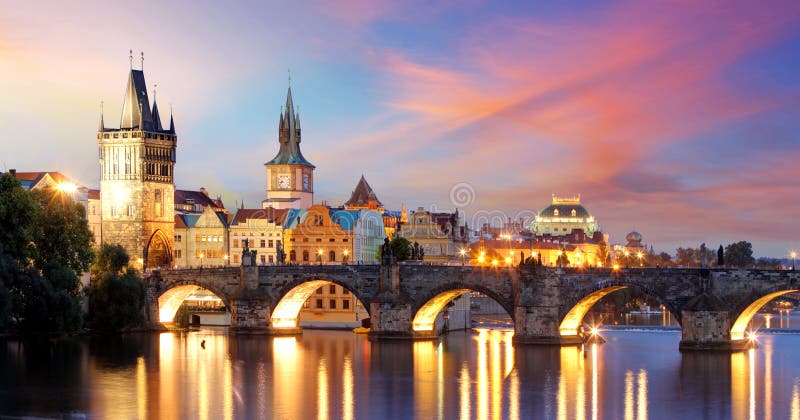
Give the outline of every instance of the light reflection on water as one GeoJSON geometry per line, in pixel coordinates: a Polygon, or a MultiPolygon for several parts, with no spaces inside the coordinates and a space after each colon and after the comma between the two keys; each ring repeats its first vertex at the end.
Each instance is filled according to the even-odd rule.
{"type": "Polygon", "coordinates": [[[675,417],[697,418],[800,419],[800,362],[794,353],[800,344],[800,335],[762,335],[759,348],[736,354],[678,353],[678,332],[604,331],[607,344],[582,347],[513,347],[511,332],[491,330],[452,333],[440,341],[372,343],[349,332],[307,331],[300,337],[228,336],[224,329],[192,332],[30,341],[0,340],[0,415],[57,416],[64,413],[87,413],[100,417],[123,418],[391,418],[581,418],[612,418],[635,419],[675,417]]]}

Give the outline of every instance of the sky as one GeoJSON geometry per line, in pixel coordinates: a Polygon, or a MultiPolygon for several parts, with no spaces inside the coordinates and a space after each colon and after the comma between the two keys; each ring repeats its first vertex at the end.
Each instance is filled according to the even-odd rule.
{"type": "Polygon", "coordinates": [[[469,0],[450,1],[222,2],[217,1],[51,2],[0,0],[0,170],[59,171],[86,186],[100,186],[96,133],[102,101],[106,125],[117,128],[129,66],[129,50],[134,50],[134,69],[143,66],[150,95],[155,93],[165,122],[171,105],[179,138],[175,182],[180,189],[205,188],[232,209],[238,202],[256,208],[265,197],[265,163],[278,152],[277,127],[291,73],[292,96],[302,118],[304,156],[315,165],[315,200],[337,205],[348,198],[362,173],[388,208],[460,209],[471,225],[529,216],[548,205],[553,194],[578,195],[614,243],[623,243],[625,234],[637,229],[655,249],[671,252],[678,246],[718,246],[745,239],[753,243],[756,256],[786,257],[800,242],[800,1],[598,1],[508,2],[469,0]]]}

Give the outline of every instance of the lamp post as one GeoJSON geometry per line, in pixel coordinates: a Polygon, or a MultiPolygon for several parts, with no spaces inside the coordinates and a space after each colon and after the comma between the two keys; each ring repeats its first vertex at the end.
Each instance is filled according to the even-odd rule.
{"type": "Polygon", "coordinates": [[[200,268],[203,268],[203,265],[204,253],[200,253],[200,268]]]}
{"type": "Polygon", "coordinates": [[[482,250],[479,255],[478,259],[477,259],[479,264],[481,265],[485,263],[485,251],[482,250]]]}
{"type": "Polygon", "coordinates": [[[630,252],[627,250],[624,251],[625,261],[625,267],[628,268],[629,264],[629,260],[630,252]]]}
{"type": "Polygon", "coordinates": [[[225,259],[225,264],[226,266],[229,265],[229,257],[227,254],[223,256],[224,261],[225,259]]]}
{"type": "Polygon", "coordinates": [[[462,248],[461,248],[459,252],[460,255],[462,259],[462,266],[465,266],[465,258],[467,253],[466,249],[462,248]]]}
{"type": "Polygon", "coordinates": [[[796,251],[792,251],[791,253],[792,261],[792,271],[795,271],[796,263],[797,252],[796,251]]]}
{"type": "Polygon", "coordinates": [[[323,250],[324,249],[320,248],[317,253],[318,255],[318,264],[320,265],[322,264],[322,260],[323,250]]]}
{"type": "Polygon", "coordinates": [[[562,266],[562,260],[561,255],[562,257],[563,253],[561,250],[558,250],[557,253],[557,263],[559,268],[563,267],[562,266]]]}
{"type": "Polygon", "coordinates": [[[643,267],[643,259],[644,255],[641,251],[637,253],[637,256],[639,260],[640,267],[643,267]]]}
{"type": "Polygon", "coordinates": [[[345,265],[348,263],[349,249],[344,249],[343,252],[343,261],[345,265]]]}

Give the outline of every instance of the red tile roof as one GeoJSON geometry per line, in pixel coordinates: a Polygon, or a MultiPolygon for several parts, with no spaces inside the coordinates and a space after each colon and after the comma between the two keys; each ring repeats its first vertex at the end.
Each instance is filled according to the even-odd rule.
{"type": "Polygon", "coordinates": [[[238,209],[231,223],[233,225],[243,223],[249,219],[268,219],[279,225],[283,225],[288,211],[287,209],[277,209],[270,207],[263,209],[238,209]]]}

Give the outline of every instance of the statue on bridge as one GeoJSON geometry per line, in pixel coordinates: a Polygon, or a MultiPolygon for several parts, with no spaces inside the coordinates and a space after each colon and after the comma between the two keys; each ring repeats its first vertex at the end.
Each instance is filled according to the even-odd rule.
{"type": "Polygon", "coordinates": [[[381,249],[382,263],[385,265],[391,265],[395,263],[395,258],[393,250],[391,246],[388,238],[385,238],[381,249]]]}
{"type": "Polygon", "coordinates": [[[282,245],[282,241],[277,241],[276,251],[277,253],[277,261],[279,265],[284,265],[285,263],[286,255],[282,245]]]}
{"type": "Polygon", "coordinates": [[[249,239],[243,240],[244,246],[242,253],[242,266],[256,266],[256,258],[257,250],[250,250],[249,245],[249,239]]]}

